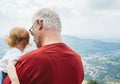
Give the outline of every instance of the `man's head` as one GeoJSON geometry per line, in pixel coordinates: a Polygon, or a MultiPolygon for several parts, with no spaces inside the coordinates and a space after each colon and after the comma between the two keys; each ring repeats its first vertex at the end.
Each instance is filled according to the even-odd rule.
{"type": "MultiPolygon", "coordinates": [[[[31,29],[30,30],[30,31],[34,38],[35,44],[36,42],[37,47],[41,47],[44,42],[46,41],[47,37],[53,38],[51,37],[50,36],[50,32],[52,37],[53,32],[54,34],[56,30],[58,32],[60,33],[61,31],[61,23],[60,19],[58,15],[55,11],[48,8],[44,8],[40,10],[35,13],[33,17],[33,25],[31,29]]],[[[55,38],[55,33],[54,36],[55,38]]]]}

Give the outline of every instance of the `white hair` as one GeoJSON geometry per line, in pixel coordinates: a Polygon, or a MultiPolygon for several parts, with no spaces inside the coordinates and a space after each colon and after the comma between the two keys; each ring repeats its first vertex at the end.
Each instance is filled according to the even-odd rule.
{"type": "Polygon", "coordinates": [[[43,23],[46,28],[50,28],[54,26],[55,27],[61,31],[61,23],[60,19],[58,15],[55,11],[48,8],[44,8],[40,10],[35,13],[33,17],[33,22],[34,22],[38,19],[39,20],[43,20],[43,23]]]}

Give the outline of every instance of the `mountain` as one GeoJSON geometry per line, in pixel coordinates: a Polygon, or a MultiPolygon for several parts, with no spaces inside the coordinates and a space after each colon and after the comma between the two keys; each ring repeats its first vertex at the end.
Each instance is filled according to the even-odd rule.
{"type": "Polygon", "coordinates": [[[3,56],[7,49],[7,46],[3,38],[0,38],[0,58],[3,56]]]}
{"type": "Polygon", "coordinates": [[[99,84],[105,84],[103,83],[110,84],[120,84],[120,43],[108,42],[101,41],[97,40],[89,39],[82,39],[72,36],[68,36],[64,35],[63,38],[64,40],[69,46],[80,54],[82,58],[84,67],[85,74],[85,78],[83,79],[88,80],[95,80],[99,81],[99,84]],[[117,82],[119,83],[116,83],[117,82]]]}
{"type": "Polygon", "coordinates": [[[86,39],[81,39],[77,37],[73,36],[71,36],[63,35],[63,38],[64,42],[68,44],[69,46],[80,54],[85,54],[86,55],[91,54],[102,53],[100,54],[107,53],[108,53],[112,51],[120,50],[120,43],[108,42],[100,41],[100,40],[86,39]]]}

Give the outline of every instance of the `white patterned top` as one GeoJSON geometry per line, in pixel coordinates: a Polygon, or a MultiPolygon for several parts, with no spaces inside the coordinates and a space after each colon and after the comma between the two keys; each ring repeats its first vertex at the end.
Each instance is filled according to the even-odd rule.
{"type": "Polygon", "coordinates": [[[10,48],[3,57],[0,61],[0,71],[2,71],[6,73],[7,73],[7,66],[9,62],[14,61],[16,60],[17,62],[22,55],[22,52],[17,48],[13,47],[15,48],[10,48]]]}

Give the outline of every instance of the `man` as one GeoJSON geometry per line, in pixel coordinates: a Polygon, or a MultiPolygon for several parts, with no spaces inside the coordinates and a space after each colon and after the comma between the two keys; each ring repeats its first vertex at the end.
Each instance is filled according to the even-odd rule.
{"type": "MultiPolygon", "coordinates": [[[[38,49],[32,51],[28,53],[21,57],[20,61],[17,63],[16,68],[17,72],[20,82],[20,84],[82,84],[82,82],[84,78],[83,63],[82,65],[81,57],[75,52],[71,49],[65,44],[63,43],[61,35],[61,24],[60,19],[57,13],[54,11],[50,9],[46,8],[44,8],[35,13],[35,14],[33,17],[33,25],[31,29],[30,28],[30,33],[32,34],[34,38],[34,42],[35,42],[38,49]]],[[[8,78],[7,76],[3,84],[10,84],[9,76],[8,78]]]]}

